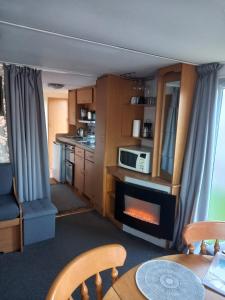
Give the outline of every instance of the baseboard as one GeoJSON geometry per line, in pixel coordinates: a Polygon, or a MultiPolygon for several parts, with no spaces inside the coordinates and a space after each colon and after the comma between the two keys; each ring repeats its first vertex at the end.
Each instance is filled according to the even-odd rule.
{"type": "Polygon", "coordinates": [[[164,239],[160,239],[150,235],[142,232],[133,228],[130,227],[126,225],[123,225],[122,230],[128,233],[145,240],[153,244],[166,249],[168,246],[168,241],[164,239]]]}

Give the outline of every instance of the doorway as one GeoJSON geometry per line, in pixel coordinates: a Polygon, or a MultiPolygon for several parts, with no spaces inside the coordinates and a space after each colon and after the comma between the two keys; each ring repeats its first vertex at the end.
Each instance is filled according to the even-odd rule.
{"type": "Polygon", "coordinates": [[[53,143],[55,140],[56,134],[62,133],[63,134],[68,133],[68,99],[54,98],[48,98],[48,147],[49,163],[50,179],[52,176],[53,154],[53,143]]]}

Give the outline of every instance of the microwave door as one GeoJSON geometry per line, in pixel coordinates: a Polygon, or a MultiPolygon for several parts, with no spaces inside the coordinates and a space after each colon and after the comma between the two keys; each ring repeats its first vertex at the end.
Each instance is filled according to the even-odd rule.
{"type": "Polygon", "coordinates": [[[126,151],[124,151],[122,150],[120,154],[120,163],[125,166],[135,169],[136,169],[136,167],[138,156],[137,154],[126,151]]]}

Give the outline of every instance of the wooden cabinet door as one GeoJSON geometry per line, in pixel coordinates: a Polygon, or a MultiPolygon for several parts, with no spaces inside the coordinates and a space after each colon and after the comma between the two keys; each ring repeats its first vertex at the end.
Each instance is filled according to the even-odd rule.
{"type": "Polygon", "coordinates": [[[83,193],[84,191],[84,158],[81,157],[77,155],[75,155],[75,172],[74,181],[74,185],[80,193],[83,193]]]}
{"type": "Polygon", "coordinates": [[[85,160],[85,181],[84,192],[87,197],[91,200],[94,201],[94,175],[95,177],[94,170],[94,163],[88,160],[85,160]]]}
{"type": "Polygon", "coordinates": [[[71,125],[76,125],[76,91],[74,90],[69,90],[68,95],[68,123],[71,125]]]}
{"type": "Polygon", "coordinates": [[[86,87],[88,88],[77,89],[77,104],[91,104],[93,101],[93,88],[91,87],[86,87]]]}

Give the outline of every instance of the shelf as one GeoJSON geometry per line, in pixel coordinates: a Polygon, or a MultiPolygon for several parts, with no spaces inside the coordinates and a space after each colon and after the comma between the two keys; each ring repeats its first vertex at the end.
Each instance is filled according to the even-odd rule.
{"type": "Polygon", "coordinates": [[[153,142],[155,140],[153,138],[149,138],[137,137],[133,137],[132,135],[132,138],[140,140],[151,141],[153,142]]]}
{"type": "MultiPolygon", "coordinates": [[[[150,182],[161,185],[170,187],[171,188],[172,188],[172,184],[171,182],[166,180],[159,177],[152,177],[151,174],[146,174],[134,171],[124,168],[117,166],[108,166],[107,169],[108,174],[109,174],[124,182],[126,179],[128,177],[140,180],[144,182],[146,181],[147,183],[150,182]]],[[[179,187],[179,185],[176,186],[179,187]]]]}
{"type": "Polygon", "coordinates": [[[126,103],[126,105],[137,107],[149,107],[156,108],[156,104],[136,104],[126,103]]]}
{"type": "Polygon", "coordinates": [[[95,124],[95,120],[78,120],[79,123],[94,124],[95,124]]]}

